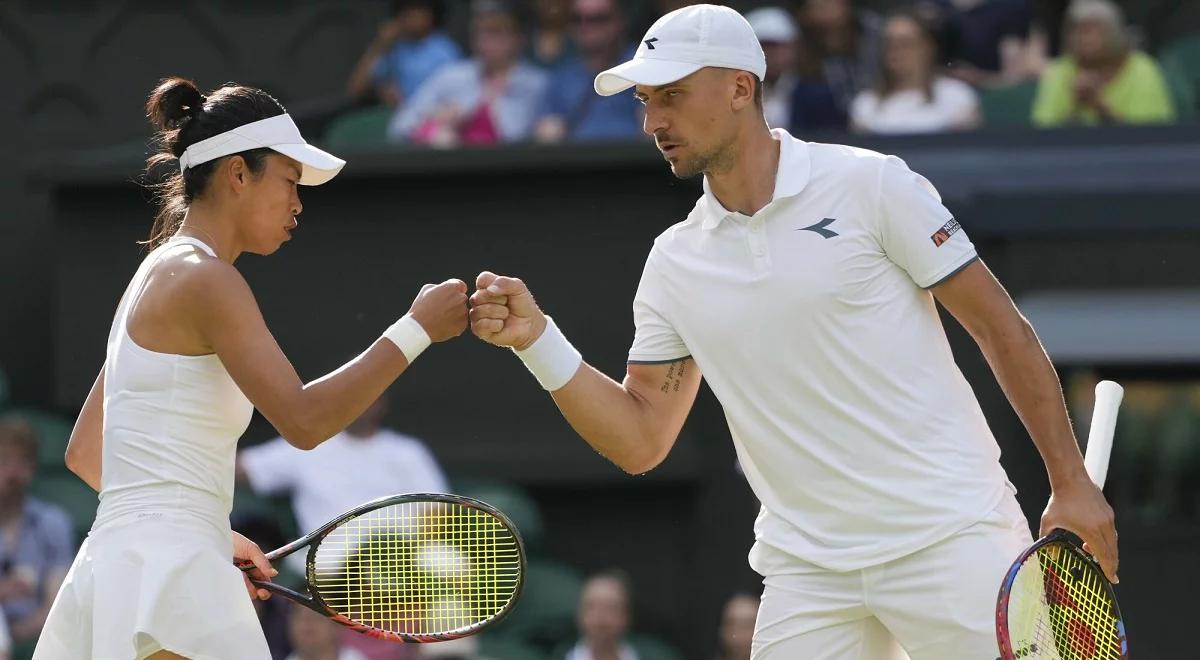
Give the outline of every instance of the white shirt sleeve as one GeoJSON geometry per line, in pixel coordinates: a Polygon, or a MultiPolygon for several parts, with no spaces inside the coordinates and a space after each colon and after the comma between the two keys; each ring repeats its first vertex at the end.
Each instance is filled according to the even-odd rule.
{"type": "Polygon", "coordinates": [[[424,443],[415,439],[410,439],[411,445],[409,450],[398,455],[403,455],[410,464],[406,466],[405,475],[406,483],[400,485],[404,492],[449,493],[449,489],[446,478],[443,472],[432,453],[424,443]]]}
{"type": "Polygon", "coordinates": [[[249,481],[252,490],[261,494],[276,494],[287,491],[295,487],[298,474],[298,460],[301,456],[301,450],[291,446],[284,438],[280,437],[265,443],[242,450],[239,454],[239,461],[249,481]]]}
{"type": "Polygon", "coordinates": [[[0,615],[0,653],[7,654],[11,652],[11,638],[7,626],[6,619],[1,612],[0,615]]]}
{"type": "Polygon", "coordinates": [[[663,285],[661,277],[653,263],[654,251],[647,260],[633,304],[633,312],[635,327],[635,334],[632,346],[629,352],[628,362],[632,364],[649,364],[671,362],[690,356],[690,351],[663,312],[663,285]]]}
{"type": "Polygon", "coordinates": [[[906,271],[914,282],[922,288],[931,288],[965,267],[977,258],[975,247],[957,221],[942,203],[939,193],[926,178],[910,170],[903,160],[889,155],[882,164],[877,211],[879,240],[887,257],[906,271]]]}

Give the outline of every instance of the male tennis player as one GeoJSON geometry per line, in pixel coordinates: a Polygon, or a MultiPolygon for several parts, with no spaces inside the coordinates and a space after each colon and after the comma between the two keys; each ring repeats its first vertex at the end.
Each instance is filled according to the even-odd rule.
{"type": "Polygon", "coordinates": [[[633,305],[636,328],[625,381],[619,384],[587,365],[518,279],[481,273],[472,300],[472,330],[486,342],[514,348],[582,438],[629,473],[644,473],[666,457],[691,407],[703,372],[724,409],[741,464],[762,505],[749,560],[766,584],[753,645],[756,660],[870,659],[969,660],[996,658],[993,607],[1003,572],[1032,538],[999,460],[999,450],[972,391],[955,364],[933,300],[947,308],[975,338],[1045,460],[1053,491],[1041,527],[1065,527],[1085,539],[1110,577],[1117,573],[1116,537],[1112,511],[1086,475],[1054,370],[1033,332],[929,183],[897,158],[845,146],[808,143],[765,125],[760,99],[765,57],[749,24],[732,9],[700,4],[669,13],[650,27],[633,59],[596,77],[599,94],[615,94],[634,86],[646,110],[645,127],[679,178],[704,174],[704,193],[686,220],[660,234],[649,254],[633,305]]]}

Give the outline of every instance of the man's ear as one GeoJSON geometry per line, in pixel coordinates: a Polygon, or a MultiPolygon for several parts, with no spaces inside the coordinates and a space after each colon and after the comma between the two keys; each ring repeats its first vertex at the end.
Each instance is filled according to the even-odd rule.
{"type": "Polygon", "coordinates": [[[755,89],[757,84],[760,84],[751,73],[743,71],[737,71],[733,73],[732,86],[733,84],[733,95],[731,101],[733,110],[741,110],[755,103],[755,89]]]}

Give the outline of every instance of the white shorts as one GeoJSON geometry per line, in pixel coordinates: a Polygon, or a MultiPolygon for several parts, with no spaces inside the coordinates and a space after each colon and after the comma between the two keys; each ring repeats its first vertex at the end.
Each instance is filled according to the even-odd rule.
{"type": "Polygon", "coordinates": [[[88,534],[52,605],[33,656],[34,660],[138,660],[165,649],[193,660],[269,660],[270,656],[262,630],[239,570],[232,565],[231,534],[208,522],[198,523],[183,516],[155,514],[140,521],[106,525],[88,534]]]}
{"type": "Polygon", "coordinates": [[[995,634],[994,613],[998,591],[1004,575],[1019,553],[1033,542],[1028,525],[1012,493],[1006,493],[1000,504],[981,521],[932,546],[896,560],[857,571],[831,572],[759,543],[755,547],[755,564],[764,572],[764,590],[752,646],[752,660],[919,660],[995,660],[999,655],[995,634]]]}

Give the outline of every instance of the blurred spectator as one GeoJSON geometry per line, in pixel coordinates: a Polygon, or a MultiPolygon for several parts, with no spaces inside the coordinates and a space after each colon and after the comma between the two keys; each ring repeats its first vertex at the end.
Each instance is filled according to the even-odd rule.
{"type": "Polygon", "coordinates": [[[639,105],[631,93],[603,97],[594,92],[593,82],[597,74],[633,56],[635,49],[625,42],[626,23],[618,0],[572,0],[571,22],[573,36],[580,53],[552,71],[546,92],[543,113],[536,126],[535,133],[537,139],[544,142],[630,139],[641,135],[641,121],[639,105]]]}
{"type": "Polygon", "coordinates": [[[446,148],[462,145],[486,145],[523,140],[529,137],[546,88],[547,77],[541,70],[520,60],[524,39],[519,14],[512,5],[501,0],[477,0],[473,3],[470,23],[472,59],[446,66],[426,82],[392,120],[389,129],[390,139],[397,141],[405,140],[446,148]]]}
{"type": "Polygon", "coordinates": [[[34,476],[37,463],[37,437],[31,426],[21,418],[11,417],[0,420],[0,603],[12,641],[18,643],[35,640],[40,633],[56,593],[71,564],[76,549],[69,516],[59,507],[30,496],[26,492],[34,476]]]}
{"type": "Polygon", "coordinates": [[[299,451],[280,438],[240,451],[238,458],[238,476],[260,494],[291,493],[293,508],[302,533],[307,533],[357,505],[379,497],[401,493],[446,492],[447,486],[443,473],[428,449],[421,441],[381,427],[388,410],[389,396],[386,392],[344,431],[310,451],[299,451]]]}
{"type": "Polygon", "coordinates": [[[1022,47],[1030,33],[1031,11],[1029,0],[921,0],[918,5],[936,17],[943,36],[944,59],[952,64],[948,74],[974,85],[993,85],[1013,82],[1023,76],[1018,65],[1022,47]]]}
{"type": "Polygon", "coordinates": [[[751,646],[760,600],[759,598],[745,593],[739,593],[730,598],[725,605],[719,630],[719,641],[720,647],[716,660],[750,660],[751,646]]]}
{"type": "Polygon", "coordinates": [[[790,126],[793,96],[797,82],[796,68],[798,31],[789,13],[778,7],[764,7],[747,13],[745,17],[752,27],[764,51],[767,66],[763,89],[764,115],[769,126],[786,128],[790,126]]]}
{"type": "Polygon", "coordinates": [[[626,642],[625,638],[630,625],[630,594],[629,579],[623,571],[609,570],[592,575],[585,583],[582,589],[577,617],[580,639],[577,644],[568,651],[563,660],[638,660],[639,656],[633,647],[626,642]]]}
{"type": "Polygon", "coordinates": [[[1174,120],[1175,112],[1170,93],[1160,68],[1150,56],[1132,48],[1120,10],[1111,0],[1075,0],[1068,9],[1065,38],[1066,54],[1049,65],[1041,78],[1033,112],[1033,120],[1038,126],[1116,124],[1168,123],[1174,120]]]}
{"type": "Polygon", "coordinates": [[[286,660],[367,660],[365,656],[356,650],[343,647],[340,641],[344,629],[326,617],[302,606],[292,604],[289,609],[289,637],[293,651],[286,660]]]}
{"type": "Polygon", "coordinates": [[[348,95],[355,100],[369,100],[373,94],[376,98],[391,107],[397,107],[410,98],[425,81],[445,65],[462,59],[462,54],[456,43],[440,30],[444,9],[442,0],[392,0],[392,16],[380,26],[374,39],[360,58],[353,71],[347,86],[348,95]]]}
{"type": "Polygon", "coordinates": [[[5,617],[0,616],[0,660],[10,660],[12,644],[5,617]]]}
{"type": "Polygon", "coordinates": [[[891,16],[886,23],[883,60],[879,82],[874,90],[864,91],[855,99],[851,108],[851,129],[859,132],[896,134],[903,133],[925,133],[971,129],[980,123],[979,102],[974,90],[964,82],[942,75],[937,64],[937,46],[933,33],[915,13],[903,12],[891,16]]]}
{"type": "Polygon", "coordinates": [[[527,58],[532,62],[547,69],[551,69],[561,64],[576,53],[568,31],[568,23],[571,12],[571,0],[533,0],[535,20],[527,48],[527,58]]]}
{"type": "Polygon", "coordinates": [[[434,644],[425,644],[419,645],[418,659],[423,660],[488,660],[479,654],[479,638],[472,636],[434,644]]]}
{"type": "Polygon", "coordinates": [[[882,22],[877,14],[864,10],[855,10],[851,0],[796,0],[797,14],[800,30],[803,36],[802,45],[820,69],[823,80],[829,85],[838,108],[845,113],[858,92],[875,84],[879,68],[882,22]]]}

